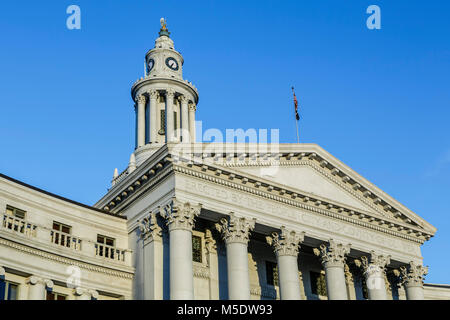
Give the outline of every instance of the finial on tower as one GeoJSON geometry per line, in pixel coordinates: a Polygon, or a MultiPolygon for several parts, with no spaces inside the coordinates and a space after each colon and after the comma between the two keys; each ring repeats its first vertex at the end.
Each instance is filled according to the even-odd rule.
{"type": "Polygon", "coordinates": [[[161,28],[159,34],[159,36],[165,36],[169,37],[170,33],[167,28],[167,23],[165,18],[161,18],[160,20],[161,28]]]}

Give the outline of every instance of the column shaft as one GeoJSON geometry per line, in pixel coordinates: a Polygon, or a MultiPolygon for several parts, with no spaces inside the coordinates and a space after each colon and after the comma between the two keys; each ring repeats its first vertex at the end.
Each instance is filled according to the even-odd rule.
{"type": "Polygon", "coordinates": [[[155,90],[150,92],[150,98],[150,143],[156,143],[157,141],[157,104],[159,95],[157,91],[155,90]]]}
{"type": "Polygon", "coordinates": [[[192,232],[186,230],[179,229],[170,231],[170,295],[172,300],[190,300],[194,299],[193,286],[193,274],[192,251],[192,232]]]}
{"type": "Polygon", "coordinates": [[[282,300],[301,300],[300,289],[298,271],[297,256],[285,255],[283,256],[278,256],[277,260],[278,264],[279,283],[280,289],[280,295],[282,300]]]}
{"type": "Polygon", "coordinates": [[[195,143],[196,141],[196,136],[195,119],[196,106],[192,104],[189,108],[189,123],[190,141],[191,143],[195,143]]]}
{"type": "Polygon", "coordinates": [[[166,93],[166,141],[168,142],[172,142],[174,138],[174,114],[173,107],[174,91],[169,89],[166,93]]]}
{"type": "Polygon", "coordinates": [[[138,108],[138,119],[137,132],[138,142],[137,140],[138,145],[136,146],[140,147],[144,145],[145,145],[145,97],[146,96],[140,95],[137,100],[138,108]]]}
{"type": "Polygon", "coordinates": [[[246,244],[237,242],[236,242],[226,244],[227,256],[228,284],[228,294],[230,300],[250,300],[250,285],[248,265],[248,249],[246,244]]]}
{"type": "Polygon", "coordinates": [[[330,300],[346,300],[348,299],[345,279],[344,266],[325,266],[325,272],[327,291],[329,301],[330,300]]]}
{"type": "Polygon", "coordinates": [[[186,143],[190,141],[190,132],[189,119],[189,115],[187,99],[183,96],[181,100],[181,113],[182,111],[181,118],[182,124],[181,126],[182,142],[186,143]]]}

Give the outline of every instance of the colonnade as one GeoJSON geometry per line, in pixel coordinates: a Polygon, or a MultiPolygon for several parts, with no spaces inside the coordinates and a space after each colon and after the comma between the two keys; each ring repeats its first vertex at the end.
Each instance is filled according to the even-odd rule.
{"type": "Polygon", "coordinates": [[[156,90],[152,90],[147,93],[136,96],[137,116],[137,147],[143,147],[146,143],[146,131],[149,132],[148,143],[158,143],[158,134],[160,134],[157,126],[158,112],[158,102],[161,95],[165,96],[165,136],[167,142],[195,142],[195,112],[196,108],[195,104],[191,103],[188,97],[182,94],[177,93],[172,89],[168,89],[164,91],[156,90]],[[174,107],[174,101],[175,97],[180,103],[180,114],[181,122],[175,129],[174,107]],[[146,121],[146,109],[147,101],[149,101],[149,114],[146,121]],[[175,134],[176,129],[180,132],[179,138],[175,134]]]}
{"type": "MultiPolygon", "coordinates": [[[[192,231],[195,219],[200,214],[201,206],[180,202],[175,199],[170,204],[160,209],[161,216],[166,219],[166,223],[169,228],[170,250],[170,298],[175,300],[184,299],[194,299],[192,249],[192,231]]],[[[214,227],[221,233],[226,246],[228,281],[228,297],[232,300],[243,300],[250,299],[250,287],[248,257],[248,246],[250,234],[255,226],[255,219],[250,219],[230,213],[228,217],[220,220],[214,227]]],[[[277,260],[279,277],[280,295],[282,300],[301,300],[298,264],[299,245],[304,239],[304,234],[281,226],[281,233],[274,233],[265,239],[273,247],[277,260]]],[[[345,266],[347,256],[350,252],[351,246],[331,239],[313,250],[314,254],[319,257],[324,267],[328,299],[333,300],[348,300],[345,266]]],[[[385,281],[385,268],[390,262],[390,257],[370,252],[370,259],[364,256],[359,260],[355,260],[356,264],[363,269],[363,273],[366,279],[369,299],[374,300],[387,300],[385,281]]],[[[400,268],[408,300],[423,299],[423,277],[427,272],[427,268],[412,262],[407,267],[400,268]]],[[[161,232],[154,217],[152,222],[147,224],[143,230],[151,233],[155,230],[161,232]]]]}

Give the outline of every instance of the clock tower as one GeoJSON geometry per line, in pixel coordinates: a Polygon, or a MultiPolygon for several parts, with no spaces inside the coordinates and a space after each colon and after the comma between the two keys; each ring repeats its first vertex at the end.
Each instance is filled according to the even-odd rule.
{"type": "Polygon", "coordinates": [[[137,166],[141,163],[157,149],[166,143],[186,143],[195,142],[195,113],[198,100],[198,92],[195,86],[183,78],[182,71],[184,60],[181,54],[175,50],[174,43],[167,28],[165,19],[161,18],[161,27],[158,38],[156,39],[154,48],[148,51],[145,57],[145,76],[137,80],[133,85],[131,89],[132,98],[135,102],[136,120],[136,148],[134,153],[137,166]]]}

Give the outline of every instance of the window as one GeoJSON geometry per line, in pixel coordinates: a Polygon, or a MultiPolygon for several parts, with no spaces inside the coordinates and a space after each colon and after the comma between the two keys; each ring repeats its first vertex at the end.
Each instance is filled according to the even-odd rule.
{"type": "Polygon", "coordinates": [[[26,211],[20,209],[7,205],[6,210],[6,214],[16,217],[20,219],[25,219],[25,217],[26,211]]]}
{"type": "Polygon", "coordinates": [[[202,241],[201,237],[197,236],[192,236],[192,243],[193,261],[201,263],[202,261],[202,241]]]}
{"type": "Polygon", "coordinates": [[[9,281],[5,281],[0,279],[0,300],[17,300],[18,296],[18,285],[10,282],[9,281]]]}
{"type": "Polygon", "coordinates": [[[114,247],[115,245],[115,239],[113,238],[101,235],[97,235],[97,243],[100,245],[96,245],[96,251],[98,256],[114,259],[115,257],[115,251],[116,251],[114,247]]]}
{"type": "Polygon", "coordinates": [[[321,272],[310,272],[311,290],[312,294],[314,294],[320,296],[327,296],[325,274],[321,272]]]}
{"type": "Polygon", "coordinates": [[[57,222],[53,222],[53,230],[57,232],[52,232],[52,242],[63,246],[70,247],[71,245],[71,240],[70,236],[71,230],[71,226],[65,225],[61,223],[57,222]]]}
{"type": "Polygon", "coordinates": [[[57,293],[48,291],[47,291],[46,300],[66,300],[68,296],[57,293]]]}
{"type": "Polygon", "coordinates": [[[266,262],[266,272],[267,284],[275,286],[278,286],[278,273],[277,264],[273,262],[267,261],[266,262]]]}
{"type": "Polygon", "coordinates": [[[115,239],[110,237],[107,237],[102,235],[98,235],[97,238],[97,242],[101,244],[103,244],[109,246],[115,246],[115,239]]]}

